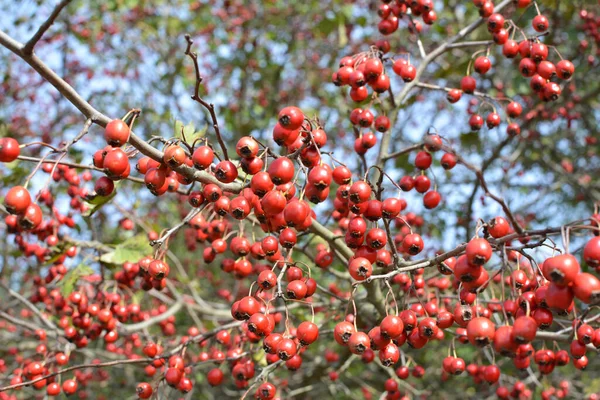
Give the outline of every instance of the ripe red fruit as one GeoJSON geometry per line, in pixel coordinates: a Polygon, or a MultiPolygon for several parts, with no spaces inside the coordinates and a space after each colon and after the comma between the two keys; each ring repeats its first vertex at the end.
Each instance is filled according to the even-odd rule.
{"type": "Polygon", "coordinates": [[[496,331],[494,338],[494,350],[499,353],[505,356],[514,357],[516,354],[518,348],[518,344],[513,340],[512,333],[512,326],[500,326],[496,331]]]}
{"type": "Polygon", "coordinates": [[[480,130],[484,123],[484,122],[483,118],[479,115],[478,114],[474,114],[470,117],[469,121],[469,125],[472,131],[476,131],[480,130]]]}
{"type": "Polygon", "coordinates": [[[444,169],[449,170],[453,169],[456,165],[458,160],[457,161],[457,157],[454,154],[450,153],[445,153],[442,157],[440,161],[440,163],[444,169]]]}
{"type": "Polygon", "coordinates": [[[116,177],[120,176],[125,173],[129,166],[128,155],[124,151],[119,148],[115,148],[108,152],[104,158],[103,166],[106,174],[111,177],[116,177]]]}
{"type": "Polygon", "coordinates": [[[512,335],[513,340],[519,344],[528,343],[534,340],[536,335],[537,329],[537,324],[535,320],[531,317],[524,315],[515,319],[513,326],[512,335]]]}
{"type": "Polygon", "coordinates": [[[202,170],[207,169],[211,165],[214,158],[214,153],[212,149],[208,146],[201,146],[196,149],[192,155],[192,161],[195,168],[202,170]]]}
{"type": "Polygon", "coordinates": [[[578,299],[587,304],[593,304],[597,303],[600,299],[600,280],[595,276],[589,273],[579,273],[575,278],[573,282],[573,290],[574,294],[578,299]]]}
{"type": "Polygon", "coordinates": [[[351,336],[355,331],[354,325],[351,322],[344,321],[337,324],[334,329],[334,338],[338,344],[343,345],[347,344],[351,336]]]}
{"type": "Polygon", "coordinates": [[[222,371],[218,368],[214,368],[209,371],[207,375],[207,379],[210,385],[213,386],[217,386],[221,384],[223,380],[224,375],[222,371]]]}
{"type": "Polygon", "coordinates": [[[501,122],[501,118],[500,117],[497,113],[494,112],[487,115],[486,120],[486,124],[489,129],[499,126],[501,122]]]}
{"type": "Polygon", "coordinates": [[[458,102],[461,98],[462,97],[462,93],[461,90],[457,89],[450,89],[447,93],[446,97],[449,102],[453,104],[458,102]]]}
{"type": "Polygon", "coordinates": [[[22,186],[13,186],[7,193],[4,199],[4,205],[9,213],[14,214],[23,214],[31,204],[31,197],[27,189],[22,186]]]}
{"type": "Polygon", "coordinates": [[[596,236],[589,240],[586,244],[583,251],[583,255],[584,259],[589,266],[593,268],[597,268],[600,264],[600,237],[596,236]]]}
{"type": "Polygon", "coordinates": [[[362,281],[366,279],[371,276],[372,272],[372,265],[370,261],[363,257],[357,257],[350,261],[348,266],[348,270],[350,274],[355,280],[362,281]]]}
{"type": "Polygon", "coordinates": [[[69,379],[62,382],[62,389],[64,393],[68,396],[73,394],[77,391],[78,385],[76,380],[72,379],[69,379]]]}
{"type": "Polygon", "coordinates": [[[399,361],[400,355],[400,351],[397,346],[393,343],[389,343],[381,349],[380,349],[379,353],[379,357],[381,362],[384,366],[389,367],[395,364],[399,361]]]}
{"type": "Polygon", "coordinates": [[[280,341],[284,339],[282,335],[278,333],[272,333],[265,337],[265,338],[263,342],[263,348],[267,354],[276,354],[276,352],[277,346],[280,341]]]}
{"type": "Polygon", "coordinates": [[[403,66],[400,72],[400,76],[404,81],[405,82],[410,82],[414,80],[416,76],[417,72],[417,69],[412,65],[408,64],[403,66]]]}
{"type": "Polygon", "coordinates": [[[402,248],[404,252],[411,255],[415,255],[421,252],[424,247],[424,243],[420,235],[412,233],[406,236],[402,242],[402,248]]]}
{"type": "Polygon", "coordinates": [[[516,41],[508,39],[504,44],[503,47],[503,55],[508,58],[514,58],[519,52],[519,45],[516,41]]]}
{"type": "Polygon", "coordinates": [[[549,308],[556,309],[560,311],[564,311],[568,309],[572,304],[574,296],[574,292],[572,288],[568,286],[562,286],[556,285],[553,281],[547,287],[545,298],[546,303],[549,308]]]}
{"type": "Polygon", "coordinates": [[[114,184],[113,180],[103,176],[98,179],[95,184],[94,189],[96,193],[100,196],[109,196],[114,190],[114,184]]]}
{"type": "Polygon", "coordinates": [[[468,76],[464,76],[461,80],[461,90],[465,93],[469,94],[473,94],[475,92],[476,88],[476,79],[469,75],[468,76]]]}
{"type": "Polygon", "coordinates": [[[424,175],[420,175],[415,178],[414,182],[415,186],[415,190],[419,193],[423,193],[427,192],[430,188],[431,186],[431,182],[429,178],[424,175]]]}
{"type": "Polygon", "coordinates": [[[467,244],[465,252],[466,254],[468,263],[472,265],[482,265],[486,263],[491,258],[492,252],[492,248],[488,241],[482,238],[474,238],[467,244]]]}
{"type": "Polygon", "coordinates": [[[496,365],[489,365],[484,368],[483,373],[483,379],[490,384],[494,384],[495,383],[499,380],[500,374],[500,368],[496,365]]]}
{"type": "Polygon", "coordinates": [[[268,382],[263,382],[258,388],[256,393],[258,398],[261,400],[270,400],[275,398],[276,392],[276,387],[272,384],[268,382]]]}
{"type": "Polygon", "coordinates": [[[483,317],[476,318],[472,318],[467,325],[467,335],[470,343],[479,347],[483,347],[487,345],[492,343],[496,332],[495,325],[492,321],[487,318],[483,317]]]}
{"type": "Polygon", "coordinates": [[[370,198],[372,190],[369,184],[364,181],[357,181],[350,186],[349,193],[349,200],[355,203],[361,203],[366,202],[370,198]]]}
{"type": "Polygon", "coordinates": [[[499,238],[507,235],[510,231],[510,226],[508,222],[505,218],[501,217],[496,217],[488,222],[487,230],[490,235],[495,238],[499,238]]]}
{"type": "Polygon", "coordinates": [[[490,69],[492,65],[491,66],[491,62],[488,57],[482,56],[478,56],[475,60],[473,67],[476,72],[482,75],[486,74],[490,69]]]}
{"type": "Polygon", "coordinates": [[[0,139],[0,162],[8,163],[13,161],[17,159],[20,154],[20,149],[18,141],[13,138],[5,137],[0,139]]]}
{"type": "Polygon", "coordinates": [[[502,14],[497,13],[493,13],[495,14],[490,15],[487,22],[488,30],[490,32],[497,32],[504,27],[505,20],[502,14]]]}
{"type": "Polygon", "coordinates": [[[236,152],[240,157],[247,158],[253,158],[257,156],[259,150],[259,146],[255,139],[249,136],[244,136],[237,141],[236,148],[236,152]]]}
{"type": "Polygon", "coordinates": [[[429,191],[424,195],[423,199],[423,203],[426,209],[433,209],[437,207],[441,201],[441,195],[436,191],[429,191]]]}
{"type": "Polygon", "coordinates": [[[39,226],[42,221],[42,213],[41,209],[37,204],[31,203],[26,209],[18,218],[18,223],[21,228],[25,230],[30,230],[34,229],[39,226]]]}
{"type": "Polygon", "coordinates": [[[216,165],[214,170],[215,176],[218,180],[224,183],[230,183],[234,181],[238,176],[238,170],[236,166],[232,162],[227,160],[223,160],[216,165]]]}
{"type": "MultiPolygon", "coordinates": [[[[57,396],[60,394],[61,390],[59,383],[53,382],[46,387],[46,392],[48,396],[57,396]]],[[[11,379],[11,384],[17,383],[18,382],[13,382],[11,379]]]]}
{"type": "Polygon", "coordinates": [[[432,162],[432,158],[431,154],[425,151],[421,151],[417,153],[414,163],[416,168],[423,170],[427,169],[431,166],[432,162]]]}
{"type": "Polygon", "coordinates": [[[368,349],[370,349],[370,338],[366,333],[362,332],[355,332],[351,334],[347,344],[350,350],[354,354],[362,354],[368,349]]]}
{"type": "Polygon", "coordinates": [[[286,289],[286,294],[288,298],[293,299],[300,300],[306,297],[307,291],[308,289],[305,282],[301,280],[294,280],[289,282],[286,289]]]}
{"type": "Polygon", "coordinates": [[[547,31],[549,26],[549,22],[547,18],[543,15],[537,15],[537,16],[533,18],[532,23],[533,28],[538,32],[543,32],[547,31]]]}
{"type": "Polygon", "coordinates": [[[111,120],[105,127],[104,137],[106,141],[110,146],[119,147],[123,146],[129,139],[130,133],[130,129],[128,125],[123,121],[119,119],[111,120]]]}
{"type": "Polygon", "coordinates": [[[271,162],[267,170],[268,173],[271,178],[272,182],[278,185],[285,184],[289,182],[293,179],[295,170],[293,163],[289,158],[285,157],[280,157],[275,160],[271,162]]]}
{"type": "Polygon", "coordinates": [[[556,73],[559,78],[566,80],[570,79],[574,73],[575,68],[572,62],[568,60],[560,60],[556,65],[556,73]]]}
{"type": "Polygon", "coordinates": [[[293,340],[288,338],[285,338],[278,342],[276,349],[277,354],[280,359],[286,361],[292,358],[297,353],[297,349],[296,344],[293,340]]]}
{"type": "Polygon", "coordinates": [[[384,115],[379,115],[376,119],[374,123],[375,127],[376,130],[380,132],[385,132],[389,130],[390,128],[390,121],[388,117],[384,115]]]}
{"type": "Polygon", "coordinates": [[[384,338],[393,339],[397,337],[402,333],[404,329],[404,325],[401,318],[399,316],[391,315],[387,315],[382,321],[379,326],[381,334],[384,338]]]}
{"type": "Polygon", "coordinates": [[[279,123],[283,127],[289,130],[294,130],[300,128],[304,120],[304,115],[302,111],[297,107],[289,106],[284,108],[279,112],[278,119],[279,123]]]}
{"type": "Polygon", "coordinates": [[[318,338],[319,334],[319,330],[317,325],[309,321],[303,321],[297,328],[296,332],[296,336],[302,345],[307,346],[315,342],[318,338]]]}
{"type": "Polygon", "coordinates": [[[569,254],[563,254],[546,259],[541,268],[545,278],[560,286],[565,286],[573,282],[575,278],[580,271],[580,267],[576,258],[569,254]]]}
{"type": "Polygon", "coordinates": [[[169,145],[165,150],[163,154],[163,162],[173,169],[183,164],[187,160],[187,156],[184,150],[180,146],[176,145],[169,145]]]}

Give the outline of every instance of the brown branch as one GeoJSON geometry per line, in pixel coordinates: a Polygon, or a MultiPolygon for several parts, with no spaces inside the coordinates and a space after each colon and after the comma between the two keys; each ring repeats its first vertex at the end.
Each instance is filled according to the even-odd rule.
{"type": "MultiPolygon", "coordinates": [[[[418,82],[415,87],[423,88],[424,89],[435,90],[449,92],[454,89],[453,88],[445,87],[437,85],[418,82]]],[[[472,95],[494,101],[499,101],[503,99],[497,98],[486,93],[476,91],[472,93],[472,95]]]]}
{"type": "Polygon", "coordinates": [[[32,380],[20,383],[2,387],[0,387],[0,393],[8,390],[16,389],[34,384],[43,380],[72,371],[87,368],[102,368],[121,365],[130,364],[134,364],[149,363],[153,361],[153,359],[142,358],[138,359],[117,360],[103,363],[98,363],[82,364],[66,368],[46,375],[40,376],[32,380]]]}
{"type": "Polygon", "coordinates": [[[480,46],[482,47],[492,45],[494,44],[494,41],[490,40],[486,41],[468,41],[449,44],[446,49],[462,48],[469,47],[476,47],[480,46]]]}
{"type": "Polygon", "coordinates": [[[227,149],[222,137],[216,116],[214,104],[206,102],[205,100],[200,97],[199,92],[200,85],[203,79],[200,73],[198,61],[197,53],[191,51],[191,47],[193,42],[189,34],[185,34],[185,38],[187,42],[187,47],[184,53],[191,58],[194,64],[196,79],[195,90],[191,98],[199,103],[209,111],[217,138],[224,155],[225,160],[229,160],[227,149]]]}
{"type": "Polygon", "coordinates": [[[55,21],[58,16],[64,7],[66,7],[72,0],[62,0],[53,10],[51,14],[48,18],[40,27],[37,31],[27,43],[23,47],[23,53],[28,55],[32,54],[34,48],[38,41],[42,38],[44,34],[51,26],[55,21]]]}
{"type": "Polygon", "coordinates": [[[521,234],[523,230],[510,209],[506,203],[504,199],[492,193],[489,189],[483,173],[481,169],[475,166],[467,161],[459,154],[452,148],[446,145],[442,146],[442,150],[454,154],[457,159],[458,163],[462,164],[468,169],[475,173],[483,190],[484,190],[486,196],[490,197],[500,205],[513,226],[513,227],[517,233],[521,234]]]}
{"type": "Polygon", "coordinates": [[[384,162],[390,159],[398,157],[402,155],[411,153],[412,152],[421,148],[423,144],[415,144],[408,147],[390,154],[386,155],[382,158],[383,163],[384,162]]]}
{"type": "Polygon", "coordinates": [[[35,314],[36,314],[46,327],[52,330],[57,330],[56,325],[43,315],[39,309],[33,304],[28,300],[17,292],[13,290],[7,285],[3,283],[0,283],[0,286],[7,290],[9,294],[23,304],[35,314]]]}
{"type": "MultiPolygon", "coordinates": [[[[427,268],[439,265],[442,262],[452,257],[455,257],[463,253],[466,249],[467,244],[462,244],[454,249],[445,253],[441,254],[429,259],[416,260],[405,267],[399,268],[382,275],[373,275],[365,280],[358,282],[358,284],[369,283],[375,280],[388,279],[388,280],[401,273],[412,271],[423,268],[427,268]]],[[[527,230],[520,233],[513,233],[498,239],[488,239],[492,245],[497,247],[502,244],[508,243],[516,239],[527,237],[543,237],[555,234],[562,234],[564,226],[536,230],[527,230]]],[[[598,228],[591,226],[578,225],[576,226],[571,226],[570,229],[585,229],[594,230],[598,228]]],[[[571,225],[579,223],[581,221],[574,221],[571,225]]]]}
{"type": "MultiPolygon", "coordinates": [[[[89,103],[81,97],[79,93],[63,79],[60,77],[39,58],[34,54],[28,55],[23,52],[23,45],[9,36],[4,32],[0,30],[0,44],[8,49],[28,63],[39,75],[45,79],[51,84],[72,104],[85,116],[90,119],[96,124],[105,127],[111,119],[96,109],[89,103]]],[[[243,188],[241,184],[236,182],[225,184],[217,180],[216,177],[205,171],[199,171],[185,165],[174,168],[175,171],[191,179],[204,183],[213,183],[218,185],[225,191],[235,193],[239,193],[243,188]]],[[[159,162],[163,163],[163,153],[149,144],[132,132],[130,134],[129,143],[143,154],[159,162]]]]}
{"type": "MultiPolygon", "coordinates": [[[[408,96],[409,92],[418,84],[421,76],[431,62],[451,48],[451,46],[469,34],[486,21],[486,18],[478,18],[478,19],[458,32],[457,34],[443,43],[427,55],[422,61],[417,69],[416,78],[411,82],[406,84],[401,91],[396,99],[397,105],[402,105],[408,96]]],[[[392,135],[384,135],[382,139],[376,164],[380,166],[383,166],[385,156],[386,157],[392,135]]],[[[499,12],[504,8],[513,2],[513,0],[505,0],[494,7],[495,12],[499,12]]]]}

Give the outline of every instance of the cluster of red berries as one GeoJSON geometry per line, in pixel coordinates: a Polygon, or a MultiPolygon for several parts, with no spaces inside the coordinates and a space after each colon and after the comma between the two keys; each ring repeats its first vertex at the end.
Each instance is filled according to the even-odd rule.
{"type": "Polygon", "coordinates": [[[145,291],[148,291],[152,289],[161,290],[165,288],[170,269],[169,265],[164,261],[147,256],[141,259],[136,263],[127,262],[123,264],[122,270],[115,272],[115,280],[121,284],[130,288],[134,287],[135,279],[138,276],[142,278],[140,285],[140,288],[145,291]]]}
{"type": "Polygon", "coordinates": [[[437,19],[437,15],[434,9],[434,4],[433,0],[382,0],[382,4],[378,7],[378,15],[382,18],[378,25],[379,32],[385,35],[389,35],[393,33],[398,29],[400,19],[406,16],[411,19],[408,26],[411,33],[420,33],[422,29],[420,21],[413,20],[411,17],[421,17],[425,24],[432,25],[437,19]]]}
{"type": "MultiPolygon", "coordinates": [[[[37,390],[41,390],[45,388],[47,396],[58,396],[62,392],[67,395],[75,394],[78,388],[79,379],[67,379],[62,381],[62,385],[57,381],[55,376],[43,379],[40,378],[50,373],[49,365],[54,364],[57,366],[63,366],[67,364],[69,360],[69,356],[63,353],[57,353],[52,356],[48,363],[44,363],[37,361],[28,360],[24,364],[22,368],[18,368],[13,371],[13,376],[10,381],[11,385],[19,384],[26,380],[38,380],[32,386],[37,390]]],[[[78,375],[76,370],[75,376],[78,375]]],[[[44,338],[39,340],[45,340],[45,336],[44,338]]]]}
{"type": "MultiPolygon", "coordinates": [[[[561,59],[556,65],[548,60],[549,48],[536,37],[532,39],[527,38],[520,42],[510,39],[508,32],[505,28],[506,20],[502,14],[493,12],[493,5],[491,1],[474,0],[475,5],[479,7],[482,15],[487,18],[488,31],[492,33],[495,44],[502,46],[502,54],[508,58],[521,57],[519,64],[519,70],[524,77],[531,78],[530,85],[533,91],[538,94],[540,99],[544,101],[555,101],[560,95],[562,90],[558,83],[551,81],[555,76],[565,81],[570,79],[574,72],[574,65],[568,60],[561,59]]],[[[479,56],[474,63],[474,70],[484,76],[493,65],[487,56],[479,56]]],[[[538,33],[545,33],[549,28],[549,19],[543,15],[539,14],[532,21],[532,27],[538,33]]],[[[531,1],[519,1],[517,7],[526,7],[530,5],[531,1]]]]}

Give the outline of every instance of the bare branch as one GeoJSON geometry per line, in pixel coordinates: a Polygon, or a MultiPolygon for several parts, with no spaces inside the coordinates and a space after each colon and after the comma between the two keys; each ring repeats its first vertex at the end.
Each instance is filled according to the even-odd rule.
{"type": "Polygon", "coordinates": [[[48,18],[40,27],[37,31],[32,37],[23,47],[23,53],[27,55],[32,54],[34,48],[37,43],[54,22],[64,7],[66,7],[72,0],[62,0],[53,10],[51,14],[48,18]]]}
{"type": "Polygon", "coordinates": [[[229,160],[227,149],[222,137],[216,116],[214,104],[207,102],[199,96],[199,91],[200,85],[203,79],[200,73],[197,54],[191,51],[191,47],[193,42],[189,34],[185,34],[185,38],[187,42],[187,47],[184,53],[191,58],[194,64],[196,77],[196,81],[194,93],[191,98],[199,103],[209,111],[217,138],[224,156],[225,160],[229,160]]]}

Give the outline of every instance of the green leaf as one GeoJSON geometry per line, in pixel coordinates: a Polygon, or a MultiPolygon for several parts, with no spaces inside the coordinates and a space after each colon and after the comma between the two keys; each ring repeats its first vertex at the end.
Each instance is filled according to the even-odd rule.
{"type": "Polygon", "coordinates": [[[100,196],[96,194],[88,195],[84,200],[90,204],[95,205],[92,207],[82,214],[83,217],[91,217],[95,213],[113,198],[116,196],[117,192],[116,187],[111,194],[107,196],[100,196]]]}
{"type": "Polygon", "coordinates": [[[100,262],[111,264],[122,264],[126,262],[136,262],[143,257],[151,253],[152,249],[146,236],[142,234],[134,236],[117,245],[116,246],[114,251],[105,254],[100,257],[100,262]]]}
{"type": "Polygon", "coordinates": [[[76,267],[68,271],[65,275],[62,280],[57,283],[60,288],[61,294],[65,297],[72,293],[74,289],[75,285],[80,278],[94,274],[94,270],[83,264],[81,264],[76,267]]]}
{"type": "Polygon", "coordinates": [[[461,145],[464,147],[474,147],[472,146],[480,147],[481,142],[480,139],[479,134],[476,132],[468,132],[470,133],[461,134],[460,139],[461,145]]]}
{"type": "Polygon", "coordinates": [[[183,121],[175,120],[174,134],[174,138],[175,137],[181,140],[185,140],[185,142],[191,145],[194,141],[204,136],[206,132],[207,127],[197,131],[193,122],[191,122],[184,126],[183,121]]]}
{"type": "Polygon", "coordinates": [[[195,131],[195,127],[192,121],[183,128],[183,133],[187,139],[188,138],[194,135],[195,131]]]}
{"type": "Polygon", "coordinates": [[[173,137],[180,138],[181,138],[181,135],[184,128],[184,125],[182,121],[178,120],[175,121],[174,129],[174,133],[173,137]]]}

